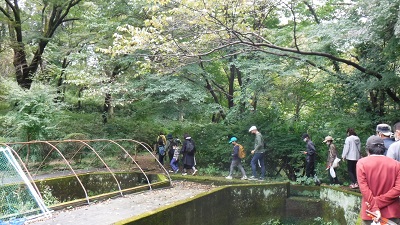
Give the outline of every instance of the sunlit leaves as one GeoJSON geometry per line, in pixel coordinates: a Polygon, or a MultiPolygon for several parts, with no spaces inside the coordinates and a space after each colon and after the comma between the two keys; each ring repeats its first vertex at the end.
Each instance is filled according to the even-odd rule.
{"type": "Polygon", "coordinates": [[[21,88],[8,82],[8,94],[3,96],[9,104],[15,106],[7,114],[4,118],[5,123],[3,125],[8,131],[8,135],[18,137],[22,140],[26,140],[27,141],[32,140],[49,139],[57,130],[57,125],[62,117],[59,112],[65,107],[65,104],[54,101],[58,96],[55,89],[49,87],[48,85],[38,84],[33,85],[31,89],[27,90],[21,88]]]}
{"type": "Polygon", "coordinates": [[[152,79],[149,79],[149,83],[144,92],[144,94],[148,95],[159,96],[160,98],[160,103],[175,103],[175,104],[186,101],[192,104],[197,104],[204,103],[207,96],[204,91],[194,84],[190,86],[190,83],[186,82],[181,79],[177,77],[164,78],[164,77],[153,76],[152,79]]]}

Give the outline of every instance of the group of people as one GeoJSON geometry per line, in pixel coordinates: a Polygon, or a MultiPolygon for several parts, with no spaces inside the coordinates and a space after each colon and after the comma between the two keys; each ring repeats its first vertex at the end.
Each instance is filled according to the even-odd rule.
{"type": "Polygon", "coordinates": [[[193,176],[197,173],[195,156],[196,150],[196,146],[194,141],[188,133],[184,134],[184,139],[183,143],[177,138],[174,139],[172,134],[168,134],[166,137],[161,131],[157,138],[157,148],[158,160],[161,165],[164,165],[164,160],[166,155],[168,155],[170,168],[172,169],[169,172],[179,173],[179,159],[182,154],[182,158],[181,160],[183,164],[183,168],[182,175],[187,175],[188,170],[191,170],[193,176]]]}
{"type": "MultiPolygon", "coordinates": [[[[361,142],[353,128],[348,128],[346,138],[342,154],[342,160],[346,160],[347,164],[347,170],[351,181],[350,188],[359,188],[362,195],[361,210],[361,218],[364,224],[379,224],[382,218],[386,218],[393,222],[392,224],[400,224],[400,140],[400,122],[393,125],[394,133],[392,133],[391,127],[386,124],[379,124],[376,128],[376,134],[371,136],[367,139],[365,148],[367,156],[362,158],[361,149],[361,142]]],[[[338,179],[335,175],[334,164],[339,157],[331,136],[327,136],[324,140],[328,147],[328,152],[327,169],[334,171],[334,176],[329,172],[331,183],[338,183],[338,179]]],[[[307,143],[307,159],[306,173],[310,176],[314,175],[314,160],[312,155],[315,155],[315,148],[307,133],[302,136],[307,143]]]]}
{"type": "MultiPolygon", "coordinates": [[[[356,173],[356,166],[357,162],[361,157],[361,144],[360,140],[355,131],[354,128],[348,128],[346,132],[347,134],[341,157],[343,161],[346,160],[347,164],[347,171],[351,181],[350,188],[354,189],[359,187],[358,185],[356,173]]],[[[331,183],[335,184],[339,184],[339,181],[336,175],[336,170],[337,164],[339,160],[338,156],[338,152],[334,143],[334,139],[330,136],[326,136],[323,142],[327,145],[328,149],[327,167],[328,173],[329,178],[331,183]]],[[[315,163],[316,151],[314,143],[311,140],[309,134],[306,133],[302,135],[303,142],[306,142],[306,147],[307,151],[302,152],[306,155],[306,177],[315,177],[315,163]]]]}
{"type": "Polygon", "coordinates": [[[244,169],[241,163],[241,159],[239,156],[239,144],[236,137],[232,137],[228,143],[233,144],[232,157],[229,174],[225,179],[232,179],[232,175],[234,171],[235,167],[238,167],[242,174],[242,180],[261,180],[259,181],[265,180],[265,154],[264,139],[262,135],[258,130],[256,126],[251,126],[249,130],[250,133],[255,135],[254,148],[251,152],[253,156],[250,164],[252,171],[252,175],[248,178],[244,169]],[[261,167],[261,175],[259,178],[257,175],[257,167],[261,167]]]}
{"type": "MultiPolygon", "coordinates": [[[[362,157],[361,150],[361,143],[360,139],[353,128],[348,128],[342,154],[340,159],[332,136],[326,136],[323,142],[327,145],[328,149],[327,170],[329,170],[330,183],[339,184],[335,169],[340,160],[346,161],[348,173],[351,181],[350,188],[359,188],[362,195],[361,216],[364,225],[369,224],[379,224],[382,218],[387,218],[396,224],[400,224],[400,135],[400,122],[394,125],[394,133],[392,133],[390,125],[384,124],[379,124],[376,128],[376,134],[368,138],[366,142],[366,157],[362,157]]],[[[252,126],[248,131],[255,135],[254,148],[251,152],[253,155],[251,162],[252,175],[248,180],[257,180],[257,166],[261,167],[261,175],[258,179],[265,180],[265,169],[264,158],[265,150],[263,137],[256,127],[252,126]]],[[[315,174],[315,170],[316,148],[309,135],[306,133],[302,135],[303,142],[306,142],[306,151],[301,152],[306,155],[306,177],[313,177],[315,174]]],[[[229,143],[233,145],[232,158],[229,174],[226,178],[231,179],[235,167],[238,167],[242,174],[242,179],[248,179],[239,156],[239,145],[236,137],[231,137],[229,143]]]]}
{"type": "MultiPolygon", "coordinates": [[[[362,157],[361,150],[361,143],[360,139],[353,128],[348,128],[341,159],[347,162],[347,171],[351,181],[350,188],[359,188],[362,195],[361,216],[364,225],[379,222],[384,217],[392,221],[397,224],[400,224],[400,134],[400,122],[394,125],[394,133],[392,133],[390,125],[384,124],[379,124],[376,128],[376,134],[368,138],[366,142],[366,157],[362,157]]],[[[262,135],[258,130],[256,126],[251,126],[249,132],[255,135],[254,148],[251,152],[252,156],[251,162],[252,176],[247,177],[239,156],[240,148],[237,137],[231,137],[228,143],[233,145],[232,154],[232,159],[229,174],[226,178],[231,179],[236,166],[242,174],[241,179],[256,180],[265,180],[265,154],[264,139],[262,135]],[[261,177],[257,176],[257,167],[261,168],[261,177]]],[[[177,173],[179,169],[178,163],[180,155],[182,155],[183,169],[183,175],[187,175],[187,169],[191,169],[194,176],[197,173],[195,157],[195,144],[191,137],[185,133],[181,149],[177,141],[173,139],[171,134],[168,134],[164,141],[160,141],[158,148],[159,150],[159,160],[163,165],[165,152],[167,151],[170,159],[170,164],[173,172],[177,173]]],[[[339,184],[335,169],[339,160],[338,153],[332,136],[326,136],[323,142],[327,145],[328,149],[327,170],[329,170],[330,183],[339,184]]],[[[306,142],[306,151],[301,152],[306,155],[306,166],[305,171],[307,177],[315,177],[315,171],[316,148],[308,133],[302,135],[303,142],[306,142]]]]}

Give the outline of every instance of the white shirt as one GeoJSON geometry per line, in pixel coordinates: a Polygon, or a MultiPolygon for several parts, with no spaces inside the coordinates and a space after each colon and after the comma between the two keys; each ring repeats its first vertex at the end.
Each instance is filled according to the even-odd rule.
{"type": "Polygon", "coordinates": [[[399,161],[400,161],[400,141],[397,141],[395,142],[389,146],[386,156],[396,160],[399,161]]]}

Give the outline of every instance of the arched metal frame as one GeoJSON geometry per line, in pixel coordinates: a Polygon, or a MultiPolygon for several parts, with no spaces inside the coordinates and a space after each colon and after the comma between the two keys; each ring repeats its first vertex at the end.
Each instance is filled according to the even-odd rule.
{"type": "MultiPolygon", "coordinates": [[[[92,140],[71,140],[49,141],[38,141],[22,142],[4,143],[0,143],[0,145],[4,145],[11,149],[13,153],[19,161],[21,165],[26,172],[29,179],[38,193],[41,198],[40,193],[33,179],[31,174],[26,166],[28,162],[28,158],[27,157],[25,164],[19,155],[18,152],[22,149],[27,145],[38,144],[45,144],[51,147],[51,149],[40,164],[35,174],[40,170],[46,160],[51,154],[54,149],[63,160],[67,167],[73,174],[77,180],[84,191],[87,203],[90,204],[89,197],[85,188],[78,175],[73,168],[70,163],[65,157],[62,153],[57,147],[60,143],[80,143],[82,144],[77,151],[76,150],[70,160],[77,155],[80,151],[86,147],[91,150],[102,163],[109,172],[113,177],[117,184],[121,196],[124,196],[120,186],[120,183],[116,177],[115,174],[101,157],[97,151],[88,143],[103,142],[108,142],[108,143],[116,146],[126,154],[138,168],[145,177],[150,190],[152,190],[151,182],[148,177],[144,171],[136,161],[136,149],[134,158],[119,142],[126,142],[135,144],[141,146],[148,151],[167,175],[170,182],[171,182],[171,178],[168,172],[153,153],[151,147],[147,143],[141,142],[131,139],[119,139],[115,140],[101,139],[94,139],[92,140]],[[19,147],[18,150],[14,150],[12,146],[17,145],[23,145],[19,147]]],[[[103,145],[103,149],[105,148],[103,145]]]]}

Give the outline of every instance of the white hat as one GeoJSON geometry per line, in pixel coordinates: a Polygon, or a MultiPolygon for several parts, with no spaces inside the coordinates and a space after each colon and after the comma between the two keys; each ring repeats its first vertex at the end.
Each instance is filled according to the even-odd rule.
{"type": "Polygon", "coordinates": [[[330,136],[326,136],[323,142],[326,143],[328,141],[333,141],[333,138],[330,136]]]}
{"type": "Polygon", "coordinates": [[[379,132],[386,136],[390,136],[392,134],[391,129],[391,127],[387,124],[378,124],[376,128],[376,130],[379,134],[379,132]]]}
{"type": "Polygon", "coordinates": [[[249,132],[254,131],[252,130],[257,130],[256,126],[251,126],[249,130],[249,132]]]}

